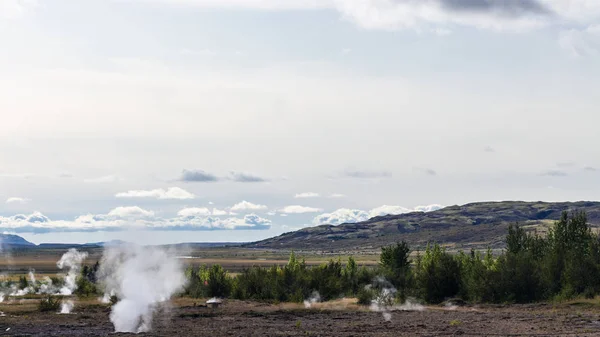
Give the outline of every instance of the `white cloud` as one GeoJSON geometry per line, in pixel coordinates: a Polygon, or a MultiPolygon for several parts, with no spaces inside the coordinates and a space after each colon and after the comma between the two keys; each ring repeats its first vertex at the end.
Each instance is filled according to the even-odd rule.
{"type": "Polygon", "coordinates": [[[327,213],[316,216],[313,220],[313,224],[316,225],[330,224],[331,225],[339,225],[343,223],[353,223],[368,220],[369,216],[368,212],[362,211],[362,210],[342,208],[335,211],[331,213],[327,213]]]}
{"type": "Polygon", "coordinates": [[[386,215],[393,215],[406,213],[411,212],[411,210],[404,207],[398,206],[394,206],[384,205],[379,207],[375,208],[370,211],[369,212],[369,218],[386,215]]]}
{"type": "Polygon", "coordinates": [[[431,204],[433,205],[418,206],[414,208],[414,211],[427,212],[435,211],[443,208],[444,206],[437,204],[431,204]]]}
{"type": "Polygon", "coordinates": [[[106,175],[108,176],[103,176],[99,177],[84,179],[85,184],[86,183],[95,183],[99,184],[104,183],[111,183],[123,180],[121,178],[115,175],[106,175]]]}
{"type": "Polygon", "coordinates": [[[593,24],[584,29],[571,29],[560,32],[558,40],[559,45],[573,56],[575,57],[594,56],[600,55],[600,24],[593,24]]]}
{"type": "Polygon", "coordinates": [[[7,205],[8,204],[15,203],[24,204],[30,201],[30,200],[26,198],[16,197],[11,197],[6,200],[7,205]]]}
{"type": "Polygon", "coordinates": [[[321,212],[322,210],[323,209],[308,207],[297,205],[291,205],[284,207],[281,211],[282,213],[293,214],[312,213],[321,212]]]}
{"type": "Polygon", "coordinates": [[[210,215],[217,216],[227,215],[228,213],[227,211],[214,208],[211,210],[207,208],[202,207],[200,208],[185,208],[181,210],[176,214],[181,217],[187,217],[206,216],[210,215]]]}
{"type": "Polygon", "coordinates": [[[200,216],[204,216],[211,215],[211,211],[207,208],[186,208],[181,210],[176,214],[181,217],[200,216]]]}
{"type": "Polygon", "coordinates": [[[267,206],[258,204],[254,204],[245,200],[241,202],[234,205],[229,209],[232,211],[258,211],[267,210],[268,208],[267,206]]]}
{"type": "Polygon", "coordinates": [[[119,218],[148,218],[154,216],[154,212],[143,209],[137,206],[132,206],[124,207],[120,206],[115,208],[108,213],[108,217],[119,218]]]}
{"type": "Polygon", "coordinates": [[[194,199],[195,195],[181,188],[177,187],[171,187],[166,190],[161,188],[162,189],[146,190],[131,190],[127,192],[117,193],[115,196],[118,198],[145,198],[168,199],[176,199],[181,200],[190,199],[194,199]]]}
{"type": "Polygon", "coordinates": [[[334,193],[330,195],[329,194],[329,198],[342,198],[346,197],[346,195],[338,193],[334,193]]]}
{"type": "Polygon", "coordinates": [[[312,198],[319,197],[319,194],[314,192],[305,192],[303,193],[299,193],[295,195],[295,198],[312,198]]]}
{"type": "Polygon", "coordinates": [[[339,225],[345,223],[354,223],[364,221],[377,216],[390,215],[394,215],[418,211],[427,212],[436,210],[442,208],[442,205],[433,204],[435,205],[422,206],[418,206],[413,209],[409,209],[404,207],[384,205],[373,209],[367,212],[362,210],[342,208],[330,213],[326,213],[316,216],[313,220],[313,225],[322,225],[326,224],[335,225],[339,225]]]}
{"type": "Polygon", "coordinates": [[[217,208],[213,208],[212,213],[212,215],[219,216],[223,215],[227,215],[227,211],[218,209],[217,208]]]}
{"type": "Polygon", "coordinates": [[[144,210],[138,207],[117,207],[108,213],[95,215],[89,214],[76,217],[73,221],[61,220],[51,220],[38,211],[28,215],[20,214],[8,217],[0,217],[0,229],[13,232],[28,233],[67,232],[119,231],[126,230],[132,228],[150,230],[238,230],[242,229],[253,230],[259,230],[270,229],[271,221],[254,214],[248,214],[241,218],[221,218],[208,216],[203,212],[197,212],[187,211],[173,218],[165,219],[154,216],[153,212],[144,210]]]}

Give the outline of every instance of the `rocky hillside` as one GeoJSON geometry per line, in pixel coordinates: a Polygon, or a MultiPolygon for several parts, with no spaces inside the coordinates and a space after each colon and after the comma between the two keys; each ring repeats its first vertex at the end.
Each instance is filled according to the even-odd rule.
{"type": "Polygon", "coordinates": [[[0,234],[0,246],[35,246],[34,244],[17,235],[7,234],[0,234]]]}
{"type": "Polygon", "coordinates": [[[279,236],[245,245],[245,247],[323,251],[323,252],[346,251],[351,252],[377,250],[382,246],[402,240],[407,241],[414,248],[423,248],[429,242],[437,242],[456,249],[502,248],[508,225],[512,223],[519,223],[531,231],[544,232],[560,215],[564,211],[586,211],[589,223],[595,226],[600,225],[600,202],[561,202],[557,203],[537,202],[507,201],[503,202],[480,202],[457,206],[452,206],[428,213],[416,212],[398,215],[390,215],[373,218],[364,222],[336,226],[328,225],[307,228],[283,234],[279,236]]]}

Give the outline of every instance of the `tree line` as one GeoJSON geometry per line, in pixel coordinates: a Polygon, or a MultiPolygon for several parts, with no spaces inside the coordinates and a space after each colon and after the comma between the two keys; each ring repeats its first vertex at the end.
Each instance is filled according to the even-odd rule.
{"type": "Polygon", "coordinates": [[[473,250],[451,254],[438,244],[428,245],[424,252],[417,252],[416,257],[411,259],[411,248],[404,242],[382,248],[378,266],[374,268],[359,267],[352,256],[344,265],[338,258],[314,267],[309,267],[292,252],[287,265],[267,267],[253,266],[232,278],[220,265],[189,267],[186,272],[189,282],[184,295],[195,297],[226,297],[264,301],[301,302],[317,290],[324,301],[345,296],[358,297],[360,303],[368,303],[385,287],[394,286],[397,301],[403,301],[408,297],[413,297],[429,303],[439,303],[450,298],[459,298],[469,302],[484,303],[523,303],[547,300],[561,300],[582,296],[593,298],[600,290],[600,238],[592,232],[585,213],[577,212],[570,214],[563,212],[559,220],[550,227],[546,235],[530,234],[517,224],[509,226],[506,238],[506,249],[498,256],[494,256],[489,248],[484,254],[473,250]]]}

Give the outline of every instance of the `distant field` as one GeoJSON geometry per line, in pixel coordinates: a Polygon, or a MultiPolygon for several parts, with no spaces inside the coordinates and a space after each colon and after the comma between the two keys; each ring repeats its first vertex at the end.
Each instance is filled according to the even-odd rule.
{"type": "MultiPolygon", "coordinates": [[[[197,266],[205,264],[209,265],[219,264],[231,272],[239,272],[244,269],[255,265],[260,266],[283,265],[288,262],[289,252],[285,251],[261,250],[239,248],[207,248],[177,251],[175,252],[184,264],[197,266]]],[[[9,256],[0,257],[0,271],[17,277],[28,273],[31,269],[35,270],[36,275],[54,275],[60,271],[55,264],[66,251],[65,249],[26,249],[12,251],[9,256]]],[[[317,265],[339,257],[344,264],[349,256],[344,254],[336,255],[327,255],[311,253],[297,253],[298,258],[305,258],[307,265],[317,265]]],[[[359,255],[355,257],[359,265],[372,266],[378,263],[379,255],[359,255]]],[[[98,249],[88,250],[89,256],[83,264],[92,265],[101,258],[102,250],[98,249]]]]}

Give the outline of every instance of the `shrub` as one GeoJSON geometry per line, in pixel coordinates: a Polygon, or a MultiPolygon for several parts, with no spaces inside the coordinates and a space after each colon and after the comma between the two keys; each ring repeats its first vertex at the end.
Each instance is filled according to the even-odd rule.
{"type": "Polygon", "coordinates": [[[370,305],[375,296],[374,292],[371,288],[367,287],[366,287],[360,290],[359,291],[357,296],[358,300],[358,304],[363,305],[370,305]]]}
{"type": "Polygon", "coordinates": [[[50,279],[54,287],[59,288],[63,287],[65,285],[65,281],[64,278],[60,278],[56,276],[51,276],[50,279]]]}
{"type": "Polygon", "coordinates": [[[208,282],[207,288],[207,295],[210,297],[225,297],[229,296],[231,289],[231,283],[226,271],[219,265],[215,263],[208,271],[208,276],[206,281],[208,282]]]}
{"type": "Polygon", "coordinates": [[[413,275],[409,258],[410,254],[410,248],[406,242],[402,241],[401,243],[386,247],[382,247],[379,264],[385,277],[397,290],[397,295],[400,301],[404,301],[406,297],[408,289],[412,287],[413,275]]]}
{"type": "Polygon", "coordinates": [[[54,311],[58,311],[61,305],[62,301],[59,297],[50,295],[48,295],[41,299],[39,305],[39,311],[43,312],[54,311]]]}
{"type": "Polygon", "coordinates": [[[458,292],[460,288],[460,266],[456,259],[437,244],[432,247],[428,246],[423,257],[418,259],[416,269],[416,284],[419,295],[426,301],[430,303],[440,303],[446,298],[455,296],[458,292]]]}
{"type": "Polygon", "coordinates": [[[77,287],[75,291],[75,294],[82,297],[88,297],[98,295],[99,293],[95,283],[91,282],[88,278],[83,276],[79,276],[76,281],[76,285],[77,287]]]}
{"type": "Polygon", "coordinates": [[[28,287],[28,282],[26,277],[24,276],[20,276],[19,279],[19,286],[18,284],[19,289],[24,289],[28,287]]]}

